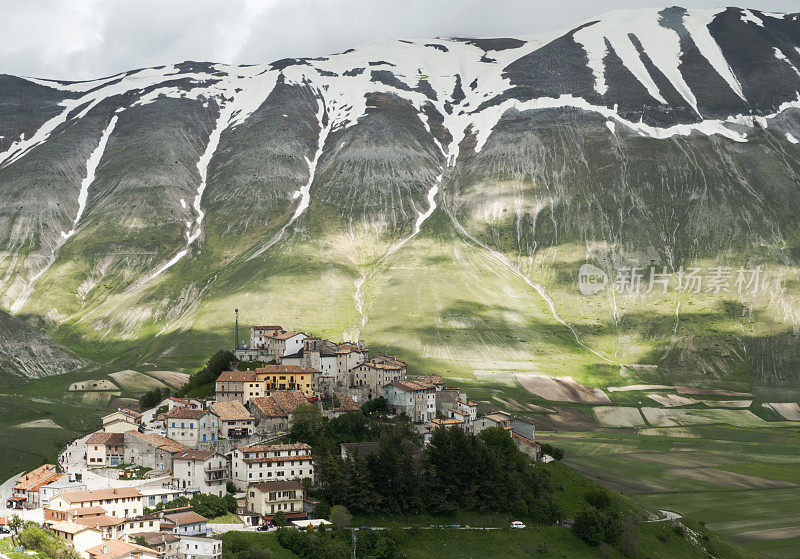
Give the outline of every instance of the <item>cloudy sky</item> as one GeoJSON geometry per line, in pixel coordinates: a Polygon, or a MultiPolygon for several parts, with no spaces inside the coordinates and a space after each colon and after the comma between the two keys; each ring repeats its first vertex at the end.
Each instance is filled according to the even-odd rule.
{"type": "MultiPolygon", "coordinates": [[[[26,1],[0,0],[3,11],[0,32],[4,39],[0,59],[0,73],[73,80],[95,78],[134,68],[191,60],[237,63],[260,63],[291,56],[321,56],[380,38],[430,38],[438,36],[502,36],[532,34],[567,27],[610,10],[676,4],[643,0],[365,0],[42,0],[26,1]]],[[[743,7],[772,11],[799,11],[798,0],[748,0],[743,7]]],[[[730,1],[684,0],[680,6],[705,8],[734,3],[730,1]]]]}

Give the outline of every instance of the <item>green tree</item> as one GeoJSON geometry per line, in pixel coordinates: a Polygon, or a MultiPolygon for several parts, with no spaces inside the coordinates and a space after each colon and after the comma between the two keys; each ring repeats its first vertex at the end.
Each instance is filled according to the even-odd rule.
{"type": "Polygon", "coordinates": [[[592,508],[586,508],[577,514],[573,527],[573,533],[580,539],[592,546],[599,546],[603,539],[603,528],[596,510],[592,508]]]}
{"type": "Polygon", "coordinates": [[[340,530],[349,527],[352,517],[345,506],[337,505],[331,508],[330,519],[335,529],[340,530]]]}
{"type": "Polygon", "coordinates": [[[235,360],[233,353],[225,350],[220,350],[211,357],[204,368],[190,378],[188,382],[176,393],[181,396],[192,394],[200,397],[214,393],[215,388],[215,382],[219,375],[224,371],[230,369],[232,364],[235,360]]]}
{"type": "Polygon", "coordinates": [[[19,530],[23,525],[23,521],[19,515],[14,514],[8,521],[8,525],[12,532],[12,546],[16,547],[15,537],[19,534],[19,530]]]}
{"type": "Polygon", "coordinates": [[[376,556],[380,559],[391,559],[395,557],[397,553],[397,544],[391,537],[381,537],[377,542],[374,549],[376,556]]]}
{"type": "Polygon", "coordinates": [[[283,511],[277,511],[274,515],[271,522],[275,526],[282,527],[286,526],[288,522],[286,517],[283,511]]]}

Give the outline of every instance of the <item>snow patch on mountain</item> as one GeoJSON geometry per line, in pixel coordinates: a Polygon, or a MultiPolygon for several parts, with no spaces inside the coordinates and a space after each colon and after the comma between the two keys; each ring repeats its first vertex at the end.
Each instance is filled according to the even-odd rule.
{"type": "Polygon", "coordinates": [[[78,199],[78,210],[72,226],[71,230],[67,232],[61,231],[61,235],[64,241],[70,238],[75,232],[75,230],[85,210],[90,185],[94,182],[95,174],[106,148],[108,140],[116,125],[118,118],[116,113],[112,118],[102,134],[98,145],[89,156],[86,165],[86,176],[81,183],[78,199]]]}
{"type": "Polygon", "coordinates": [[[683,16],[683,26],[689,33],[700,53],[741,99],[746,100],[740,83],[734,74],[724,56],[718,44],[711,35],[708,26],[722,10],[688,10],[683,16]]]}

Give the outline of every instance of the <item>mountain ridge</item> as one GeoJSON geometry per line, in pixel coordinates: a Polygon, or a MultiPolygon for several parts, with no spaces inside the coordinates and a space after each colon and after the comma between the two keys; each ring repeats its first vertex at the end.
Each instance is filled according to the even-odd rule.
{"type": "Polygon", "coordinates": [[[800,320],[792,274],[796,268],[798,148],[800,105],[800,16],[738,9],[690,10],[675,7],[611,13],[568,30],[535,37],[382,41],[326,57],[292,58],[248,67],[196,62],[136,70],[82,83],[1,76],[0,189],[11,202],[0,210],[0,304],[14,313],[45,321],[55,338],[88,355],[130,354],[196,364],[200,357],[188,334],[205,341],[227,339],[223,331],[233,305],[246,306],[254,323],[266,316],[351,338],[365,335],[383,345],[416,354],[439,370],[462,350],[458,343],[442,351],[414,337],[484,337],[478,330],[492,323],[497,331],[457,367],[460,375],[551,369],[601,383],[647,365],[678,379],[686,365],[719,345],[725,354],[701,366],[695,381],[787,388],[800,385],[792,369],[800,359],[793,350],[776,360],[776,349],[790,345],[800,320]],[[663,264],[675,276],[685,263],[766,267],[782,284],[755,296],[644,299],[623,295],[583,301],[574,294],[577,268],[590,259],[611,271],[638,262],[663,264]],[[418,261],[419,251],[432,257],[430,269],[413,268],[419,281],[434,268],[468,294],[462,299],[394,276],[393,265],[418,261]],[[468,276],[496,292],[528,291],[519,309],[461,283],[468,276]],[[462,320],[449,313],[478,306],[486,322],[454,333],[447,325],[462,320]],[[400,295],[422,297],[428,307],[410,316],[392,300],[400,295]],[[700,313],[682,323],[681,306],[699,305],[700,313]],[[655,327],[635,316],[649,305],[655,327]],[[743,321],[728,316],[738,303],[743,321]],[[576,354],[559,364],[558,351],[576,354]],[[420,330],[399,334],[417,320],[420,330]]]}

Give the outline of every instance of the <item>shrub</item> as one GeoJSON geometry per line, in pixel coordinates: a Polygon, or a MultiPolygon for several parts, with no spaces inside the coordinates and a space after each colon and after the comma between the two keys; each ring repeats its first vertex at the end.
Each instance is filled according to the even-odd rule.
{"type": "Polygon", "coordinates": [[[573,527],[573,531],[577,537],[589,545],[597,547],[603,540],[603,528],[597,513],[594,509],[589,508],[579,512],[575,519],[573,527]]]}
{"type": "Polygon", "coordinates": [[[337,505],[331,508],[330,519],[336,529],[339,530],[349,527],[352,517],[345,506],[337,505]]]}
{"type": "Polygon", "coordinates": [[[275,526],[282,527],[286,526],[288,522],[286,517],[283,511],[277,511],[274,515],[271,522],[275,526]]]}

